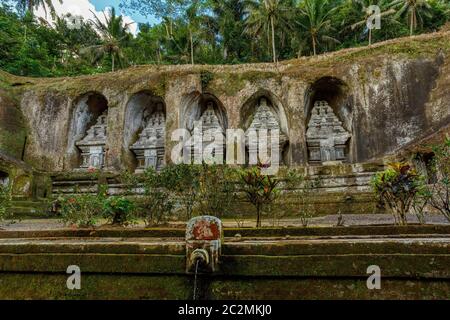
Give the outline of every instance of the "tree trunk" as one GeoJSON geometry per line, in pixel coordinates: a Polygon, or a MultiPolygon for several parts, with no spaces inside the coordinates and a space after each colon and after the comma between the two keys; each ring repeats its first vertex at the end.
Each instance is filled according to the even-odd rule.
{"type": "Polygon", "coordinates": [[[190,41],[191,53],[191,64],[194,65],[194,52],[193,37],[192,32],[193,31],[189,30],[190,41]]]}
{"type": "Polygon", "coordinates": [[[115,58],[113,53],[112,55],[112,72],[114,72],[115,68],[115,58]]]}
{"type": "Polygon", "coordinates": [[[369,46],[371,46],[372,42],[372,30],[373,29],[369,28],[369,46]]]}
{"type": "Polygon", "coordinates": [[[411,11],[410,24],[410,36],[414,35],[413,34],[414,28],[414,14],[416,13],[412,12],[411,11]]]}
{"type": "Polygon", "coordinates": [[[316,56],[316,40],[314,35],[312,35],[313,50],[314,56],[316,56]]]}
{"type": "Polygon", "coordinates": [[[34,0],[28,0],[28,10],[31,15],[33,15],[34,7],[34,0]]]}
{"type": "Polygon", "coordinates": [[[261,228],[262,225],[261,220],[261,209],[260,204],[257,204],[256,208],[257,214],[257,221],[256,228],[261,228]]]}
{"type": "Polygon", "coordinates": [[[274,19],[275,18],[271,17],[271,21],[272,37],[272,47],[273,53],[272,51],[273,57],[273,62],[276,63],[277,61],[276,53],[275,38],[275,34],[274,19]]]}

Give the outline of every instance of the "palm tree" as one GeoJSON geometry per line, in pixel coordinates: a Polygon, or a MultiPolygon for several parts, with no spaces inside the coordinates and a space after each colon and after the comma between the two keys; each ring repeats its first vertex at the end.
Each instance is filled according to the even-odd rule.
{"type": "Polygon", "coordinates": [[[317,53],[317,47],[321,41],[339,43],[338,40],[328,35],[328,34],[332,29],[331,16],[339,7],[335,7],[331,8],[329,0],[304,0],[300,8],[301,18],[300,25],[309,36],[311,39],[314,57],[317,53]]]}
{"type": "Polygon", "coordinates": [[[247,15],[245,32],[254,36],[259,36],[263,31],[267,31],[268,39],[271,39],[273,63],[277,62],[275,34],[275,27],[291,29],[291,11],[285,4],[285,0],[252,0],[249,1],[246,9],[247,15]]]}
{"type": "Polygon", "coordinates": [[[132,23],[124,23],[122,16],[116,16],[115,10],[113,7],[108,14],[103,13],[104,15],[105,22],[102,22],[97,15],[93,11],[94,19],[89,21],[94,25],[95,29],[99,32],[102,39],[102,44],[86,47],[82,51],[90,56],[93,63],[97,63],[99,61],[106,55],[111,58],[112,71],[115,70],[116,59],[120,67],[122,66],[124,61],[124,56],[121,48],[123,43],[130,38],[130,34],[127,30],[132,23]]]}
{"type": "Polygon", "coordinates": [[[369,46],[372,44],[372,28],[367,27],[367,26],[371,19],[374,14],[370,8],[370,7],[374,5],[380,7],[380,18],[382,18],[394,14],[396,11],[390,7],[390,3],[386,0],[353,0],[354,6],[363,13],[362,19],[358,22],[351,25],[351,29],[353,30],[362,26],[363,26],[368,30],[369,46]]]}
{"type": "Polygon", "coordinates": [[[414,32],[418,25],[418,21],[422,21],[422,15],[431,16],[428,10],[432,8],[431,7],[427,0],[395,0],[390,4],[394,8],[399,8],[395,17],[399,17],[403,15],[406,15],[410,29],[410,36],[412,36],[414,32]]]}
{"type": "MultiPolygon", "coordinates": [[[[54,16],[55,18],[56,14],[55,9],[52,0],[17,0],[17,7],[21,13],[22,12],[28,11],[32,16],[34,14],[34,10],[38,9],[42,6],[44,10],[46,17],[47,15],[47,7],[48,7],[53,18],[54,16]]],[[[62,0],[57,0],[61,3],[62,3],[62,0]]]]}
{"type": "Polygon", "coordinates": [[[201,17],[199,17],[199,1],[195,1],[187,8],[186,13],[188,27],[189,39],[191,64],[193,65],[195,64],[194,55],[194,33],[196,33],[200,28],[201,17]]]}

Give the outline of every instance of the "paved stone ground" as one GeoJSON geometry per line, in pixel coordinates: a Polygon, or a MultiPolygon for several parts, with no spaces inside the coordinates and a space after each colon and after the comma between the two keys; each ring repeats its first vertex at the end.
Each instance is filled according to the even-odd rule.
{"type": "MultiPolygon", "coordinates": [[[[4,222],[0,224],[0,228],[4,230],[18,231],[35,230],[54,230],[66,228],[58,219],[27,219],[25,220],[10,222],[4,222]]],[[[343,221],[345,226],[387,225],[391,225],[395,222],[391,215],[375,215],[367,214],[365,215],[343,215],[343,221]]],[[[300,219],[296,218],[287,218],[276,220],[266,217],[263,221],[263,227],[301,227],[302,223],[300,219]]],[[[330,215],[320,217],[312,218],[308,224],[312,227],[321,227],[336,226],[339,218],[337,215],[330,215]]],[[[442,215],[428,215],[426,218],[426,224],[450,224],[442,215]]],[[[246,219],[239,221],[241,227],[253,227],[257,222],[253,219],[246,219]]],[[[238,226],[237,220],[231,219],[224,219],[223,222],[225,227],[233,228],[238,226]]],[[[418,223],[418,219],[411,214],[408,218],[409,223],[418,223]]],[[[184,223],[179,222],[170,224],[171,227],[184,228],[184,223]]],[[[141,228],[145,226],[142,222],[130,227],[131,228],[141,228]]],[[[99,226],[106,223],[100,222],[99,226]]]]}

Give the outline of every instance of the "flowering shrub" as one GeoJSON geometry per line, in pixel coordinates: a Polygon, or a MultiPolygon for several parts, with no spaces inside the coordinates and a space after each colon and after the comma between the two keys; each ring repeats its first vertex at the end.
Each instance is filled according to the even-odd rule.
{"type": "Polygon", "coordinates": [[[103,208],[103,215],[108,221],[114,225],[125,225],[129,223],[133,222],[134,218],[135,207],[132,201],[127,198],[123,197],[112,196],[108,198],[104,201],[103,208]]]}
{"type": "Polygon", "coordinates": [[[93,227],[102,215],[105,200],[107,195],[105,187],[101,186],[97,194],[77,194],[66,196],[62,196],[58,197],[57,201],[62,220],[65,224],[74,225],[81,227],[93,227]]]}
{"type": "Polygon", "coordinates": [[[410,210],[418,194],[423,188],[423,180],[410,165],[403,163],[393,163],[395,164],[390,164],[388,169],[375,175],[372,180],[372,186],[382,202],[390,208],[397,224],[406,225],[407,221],[406,215],[410,210]]]}

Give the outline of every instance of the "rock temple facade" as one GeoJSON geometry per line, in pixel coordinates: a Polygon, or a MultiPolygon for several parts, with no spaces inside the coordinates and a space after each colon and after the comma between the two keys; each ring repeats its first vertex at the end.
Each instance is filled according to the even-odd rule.
{"type": "MultiPolygon", "coordinates": [[[[269,64],[257,64],[234,66],[139,66],[109,74],[69,78],[38,79],[16,77],[0,71],[0,172],[3,180],[17,187],[15,193],[25,197],[40,197],[80,182],[91,167],[102,169],[111,188],[119,188],[118,176],[124,171],[140,173],[150,166],[158,170],[171,163],[171,155],[176,145],[172,138],[177,129],[185,129],[192,133],[195,121],[202,124],[201,136],[203,150],[211,147],[213,135],[223,137],[229,129],[242,130],[247,154],[258,147],[247,138],[250,129],[280,131],[279,150],[283,166],[298,168],[310,176],[322,176],[326,182],[322,192],[329,192],[323,199],[330,199],[330,192],[342,197],[356,197],[369,191],[370,177],[392,159],[401,159],[423,141],[449,133],[450,113],[450,49],[434,49],[433,43],[448,43],[449,35],[424,36],[419,47],[401,39],[398,54],[388,51],[389,44],[378,44],[379,48],[375,51],[364,48],[353,49],[352,54],[342,51],[316,59],[310,58],[283,62],[276,66],[269,64]]],[[[225,153],[226,147],[221,143],[210,150],[213,155],[225,153]]]]}

